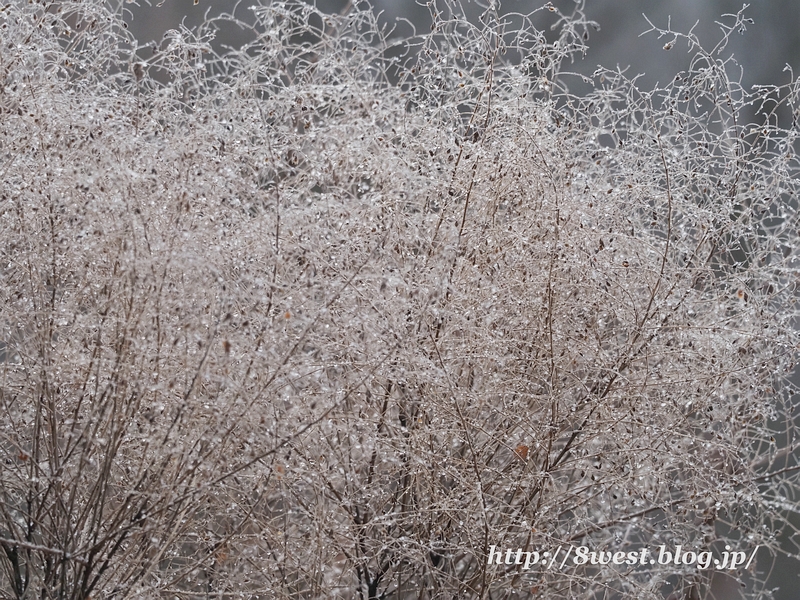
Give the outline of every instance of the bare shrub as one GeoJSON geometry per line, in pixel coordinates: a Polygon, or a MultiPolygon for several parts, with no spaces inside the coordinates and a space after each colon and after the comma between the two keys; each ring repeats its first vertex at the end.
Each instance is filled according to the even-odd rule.
{"type": "MultiPolygon", "coordinates": [[[[584,14],[563,15],[550,4],[556,35],[534,29],[530,16],[517,15],[518,29],[490,8],[471,25],[456,2],[432,3],[433,31],[393,42],[366,7],[331,16],[299,2],[256,4],[251,23],[228,16],[254,40],[223,54],[212,46],[215,21],[198,31],[170,31],[159,48],[140,48],[125,30],[119,13],[100,2],[11,3],[0,11],[0,284],[1,596],[8,598],[170,597],[315,598],[621,598],[700,597],[707,594],[711,573],[680,565],[567,565],[563,570],[487,564],[490,546],[535,550],[580,543],[599,549],[628,550],[650,545],[773,550],[796,491],[791,375],[796,354],[797,129],[777,126],[779,110],[797,111],[797,84],[748,92],[739,86],[721,45],[706,53],[693,37],[658,30],[670,46],[688,44],[695,57],[691,68],[660,89],[645,92],[619,72],[598,70],[588,93],[574,96],[567,87],[569,58],[584,51],[584,14]],[[761,123],[740,122],[745,107],[759,109],[761,123]]],[[[758,594],[758,565],[732,575],[758,594]]],[[[730,16],[725,36],[742,24],[742,14],[730,16]]]]}

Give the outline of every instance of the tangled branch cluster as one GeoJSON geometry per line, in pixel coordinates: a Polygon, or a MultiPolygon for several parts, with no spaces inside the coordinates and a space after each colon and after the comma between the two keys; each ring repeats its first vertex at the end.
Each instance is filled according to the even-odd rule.
{"type": "MultiPolygon", "coordinates": [[[[432,31],[399,40],[380,27],[368,6],[333,16],[296,1],[256,4],[251,21],[223,17],[247,31],[251,41],[224,53],[211,44],[217,20],[196,31],[170,31],[158,47],[140,47],[123,26],[122,11],[99,0],[12,2],[0,10],[0,595],[4,598],[174,597],[309,598],[624,598],[699,597],[709,590],[710,575],[678,565],[632,568],[590,564],[556,571],[486,563],[490,546],[530,549],[569,543],[624,550],[646,544],[773,549],[797,488],[791,385],[797,345],[797,127],[779,128],[778,115],[800,111],[798,84],[747,92],[732,76],[723,43],[744,17],[732,15],[720,46],[707,53],[694,37],[658,32],[691,47],[692,67],[661,88],[644,92],[621,72],[598,70],[586,94],[570,94],[565,64],[582,51],[589,27],[579,2],[571,15],[546,4],[555,34],[534,28],[532,15],[504,15],[490,7],[471,25],[456,0],[431,1],[432,31]],[[757,111],[758,124],[741,122],[744,109],[757,111]]],[[[755,566],[733,575],[754,591],[762,575],[755,566]]]]}

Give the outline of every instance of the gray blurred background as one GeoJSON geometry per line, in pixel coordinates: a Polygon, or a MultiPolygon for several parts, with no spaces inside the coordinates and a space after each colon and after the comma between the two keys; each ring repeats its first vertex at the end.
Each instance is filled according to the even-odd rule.
{"type": "MultiPolygon", "coordinates": [[[[597,66],[629,68],[629,75],[645,73],[641,80],[643,87],[650,87],[658,81],[664,82],[689,64],[688,46],[678,44],[669,52],[662,50],[666,39],[658,40],[654,33],[639,37],[649,27],[643,13],[657,26],[666,29],[670,18],[673,30],[686,32],[697,22],[696,32],[706,48],[712,48],[720,38],[718,22],[723,14],[737,13],[745,5],[737,0],[586,0],[586,15],[600,25],[600,31],[593,32],[588,42],[589,54],[575,70],[590,74],[597,66]]],[[[743,34],[734,34],[727,50],[744,69],[743,84],[748,88],[755,84],[782,84],[788,82],[790,74],[783,69],[789,63],[800,75],[800,0],[752,0],[745,14],[754,20],[743,34]]],[[[161,7],[147,6],[144,0],[137,0],[137,4],[125,4],[130,28],[140,42],[159,41],[166,30],[179,27],[182,20],[189,28],[201,22],[207,11],[212,16],[232,9],[235,0],[200,0],[196,6],[193,0],[166,0],[161,7]]],[[[394,23],[399,16],[416,23],[418,31],[426,31],[430,22],[428,9],[412,0],[371,0],[383,22],[394,23]]],[[[545,0],[503,0],[501,6],[502,12],[529,12],[543,4],[545,0]]],[[[348,4],[347,0],[317,0],[316,5],[324,11],[338,12],[348,4]]],[[[218,39],[223,44],[236,45],[236,30],[227,30],[218,39]]],[[[553,0],[564,13],[570,13],[575,3],[571,0],[553,0]]],[[[243,17],[249,16],[247,9],[248,0],[242,0],[236,15],[243,17]]],[[[549,27],[548,13],[543,11],[538,25],[549,27]]]]}
{"type": "MultiPolygon", "coordinates": [[[[739,11],[744,5],[736,0],[586,0],[586,16],[600,25],[600,30],[591,34],[588,54],[582,62],[575,64],[573,71],[589,75],[599,66],[627,69],[628,76],[643,74],[639,81],[639,88],[649,88],[672,79],[676,72],[687,68],[691,57],[686,43],[680,43],[668,52],[663,49],[666,38],[659,39],[655,33],[640,36],[649,26],[643,13],[658,27],[666,29],[669,21],[674,31],[687,32],[697,23],[694,31],[708,50],[716,45],[721,36],[719,24],[722,15],[739,11]]],[[[800,76],[800,0],[752,0],[744,14],[754,20],[742,34],[734,33],[723,55],[732,55],[743,70],[742,83],[747,90],[756,85],[781,85],[790,82],[790,72],[785,69],[787,63],[800,76]]],[[[190,28],[201,22],[205,14],[212,16],[232,10],[235,0],[214,1],[206,0],[166,0],[162,7],[150,6],[125,3],[129,28],[141,44],[160,41],[165,31],[178,28],[182,22],[190,28]]],[[[800,563],[790,558],[770,556],[766,549],[761,549],[757,569],[763,574],[768,573],[775,600],[794,600],[800,597],[800,563]]],[[[430,21],[429,10],[411,0],[371,0],[384,23],[393,24],[400,17],[411,20],[420,32],[428,31],[430,21]]],[[[545,0],[504,0],[501,12],[529,12],[543,4],[545,0]]],[[[718,579],[714,587],[714,596],[719,600],[733,600],[741,597],[736,586],[718,579]]],[[[234,27],[221,31],[216,44],[235,46],[244,40],[234,27]]],[[[328,12],[339,12],[348,4],[347,0],[317,0],[317,7],[328,12]]],[[[571,13],[574,2],[570,0],[553,0],[564,13],[571,13]]],[[[238,17],[248,18],[247,0],[242,0],[236,13],[238,17]]],[[[542,28],[548,27],[552,20],[545,10],[536,24],[542,28]]],[[[786,550],[793,551],[788,531],[781,541],[786,550]]],[[[800,528],[800,520],[795,513],[792,524],[800,528]]]]}

